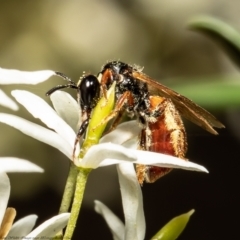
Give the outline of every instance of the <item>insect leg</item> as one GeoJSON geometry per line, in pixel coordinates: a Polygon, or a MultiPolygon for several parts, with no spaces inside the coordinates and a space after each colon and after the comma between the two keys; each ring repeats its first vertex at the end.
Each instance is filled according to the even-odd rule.
{"type": "MultiPolygon", "coordinates": [[[[102,125],[108,122],[115,117],[117,117],[116,120],[117,121],[119,121],[118,116],[123,108],[125,103],[132,103],[133,101],[133,97],[131,92],[129,91],[127,91],[122,94],[122,95],[118,100],[114,109],[108,116],[100,121],[100,122],[93,130],[102,125]]],[[[115,127],[117,123],[114,123],[115,127]]]]}
{"type": "Polygon", "coordinates": [[[113,75],[111,70],[110,69],[106,69],[104,72],[99,74],[98,77],[102,78],[100,79],[102,91],[104,98],[107,99],[107,86],[113,82],[113,75]]]}
{"type": "Polygon", "coordinates": [[[73,152],[72,156],[73,154],[73,158],[74,160],[76,149],[76,147],[82,136],[84,135],[89,124],[89,121],[90,117],[87,118],[87,119],[83,121],[76,135],[75,141],[74,144],[73,152]]]}
{"type": "Polygon", "coordinates": [[[122,118],[124,111],[124,109],[120,109],[120,110],[117,115],[110,127],[105,134],[106,134],[114,130],[119,124],[122,118]]]}

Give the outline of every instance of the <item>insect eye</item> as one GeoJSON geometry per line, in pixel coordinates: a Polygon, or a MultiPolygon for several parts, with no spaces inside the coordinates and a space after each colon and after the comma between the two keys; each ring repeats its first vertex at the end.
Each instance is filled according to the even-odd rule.
{"type": "Polygon", "coordinates": [[[97,78],[93,75],[86,75],[81,81],[79,85],[80,103],[82,110],[88,110],[92,109],[95,105],[96,104],[96,100],[99,98],[100,92],[100,84],[97,78]]]}

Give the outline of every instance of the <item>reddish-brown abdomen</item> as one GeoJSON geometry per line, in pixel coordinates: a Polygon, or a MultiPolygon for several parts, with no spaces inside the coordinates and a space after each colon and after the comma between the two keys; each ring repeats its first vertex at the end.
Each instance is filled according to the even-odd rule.
{"type": "MultiPolygon", "coordinates": [[[[178,112],[173,104],[170,99],[168,99],[156,96],[150,96],[150,104],[151,110],[156,116],[156,111],[160,112],[158,116],[154,118],[150,118],[147,122],[147,126],[141,131],[140,138],[140,148],[147,151],[151,151],[160,153],[167,154],[178,157],[184,159],[187,148],[187,145],[185,129],[180,116],[178,112]]],[[[155,182],[159,178],[168,173],[172,169],[146,165],[137,165],[137,173],[140,184],[142,184],[144,180],[147,182],[155,182]]]]}

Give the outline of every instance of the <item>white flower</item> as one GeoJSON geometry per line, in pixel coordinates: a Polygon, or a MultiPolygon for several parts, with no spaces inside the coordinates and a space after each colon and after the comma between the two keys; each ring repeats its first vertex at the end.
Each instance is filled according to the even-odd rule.
{"type": "MultiPolygon", "coordinates": [[[[13,90],[12,94],[18,102],[24,106],[35,118],[39,118],[49,128],[46,128],[19,117],[10,114],[0,113],[0,121],[9,125],[34,138],[56,148],[66,155],[71,161],[75,137],[76,135],[74,130],[69,126],[74,126],[74,123],[78,122],[79,110],[77,102],[66,92],[58,91],[51,95],[51,99],[56,110],[56,111],[51,107],[41,98],[27,91],[17,90],[13,90]],[[63,116],[67,123],[59,116],[63,116]]],[[[74,163],[80,167],[93,168],[120,163],[124,161],[129,161],[140,164],[145,164],[173,168],[181,168],[189,170],[201,171],[208,172],[205,168],[192,162],[184,161],[175,157],[147,151],[142,151],[129,148],[136,147],[137,142],[136,138],[138,130],[136,122],[122,124],[114,131],[107,135],[101,140],[101,144],[95,145],[90,148],[84,158],[74,163]]],[[[79,146],[76,152],[76,156],[78,156],[79,150],[79,146]]]]}
{"type": "MultiPolygon", "coordinates": [[[[15,208],[7,208],[6,209],[10,193],[10,184],[9,179],[6,173],[0,171],[0,232],[0,239],[6,238],[11,239],[22,239],[20,238],[34,239],[38,238],[41,239],[41,237],[48,238],[52,238],[57,232],[65,227],[67,223],[69,217],[69,213],[65,213],[54,217],[48,220],[32,231],[36,221],[37,217],[36,215],[30,215],[23,218],[19,220],[14,224],[12,226],[16,213],[15,208]]],[[[31,166],[33,171],[37,171],[36,170],[35,166],[26,165],[26,162],[18,162],[18,166],[23,165],[21,168],[27,167],[27,171],[30,171],[31,166]]]]}
{"type": "Polygon", "coordinates": [[[96,211],[103,216],[112,233],[114,240],[133,240],[131,239],[139,240],[143,240],[145,235],[145,231],[146,227],[144,214],[143,207],[142,193],[132,164],[125,163],[123,164],[119,164],[118,169],[119,180],[124,212],[125,220],[125,226],[122,222],[109,208],[99,201],[95,201],[95,211],[96,211]]]}
{"type": "MultiPolygon", "coordinates": [[[[0,68],[0,84],[4,85],[15,84],[37,84],[47,80],[47,79],[56,74],[55,72],[50,70],[36,71],[29,72],[16,70],[0,68]]],[[[18,110],[18,105],[1,90],[0,91],[0,104],[5,107],[7,107],[15,111],[18,110]]]]}

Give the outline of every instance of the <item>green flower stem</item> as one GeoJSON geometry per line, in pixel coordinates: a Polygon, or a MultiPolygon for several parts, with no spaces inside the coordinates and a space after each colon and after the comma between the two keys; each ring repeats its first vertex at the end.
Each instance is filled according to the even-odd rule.
{"type": "Polygon", "coordinates": [[[59,214],[68,212],[71,205],[75,188],[77,175],[78,175],[78,168],[72,163],[71,163],[69,172],[67,180],[65,187],[63,196],[61,204],[59,211],[59,214]]]}
{"type": "MultiPolygon", "coordinates": [[[[91,116],[91,120],[85,137],[85,140],[82,145],[79,157],[80,159],[83,158],[88,149],[92,146],[98,143],[106,127],[107,123],[108,122],[101,123],[101,120],[106,118],[110,113],[112,110],[114,106],[115,100],[115,82],[111,87],[107,93],[107,99],[103,97],[100,99],[97,105],[94,109],[91,116]]],[[[75,189],[76,179],[78,172],[78,171],[77,167],[73,164],[71,164],[69,173],[67,181],[65,188],[63,197],[59,213],[69,212],[68,211],[72,200],[74,189],[75,189]]]]}
{"type": "MultiPolygon", "coordinates": [[[[74,188],[75,191],[70,217],[66,230],[65,234],[63,239],[71,239],[74,231],[80,210],[83,198],[85,188],[88,176],[92,169],[81,168],[81,167],[78,168],[72,164],[70,170],[65,189],[60,211],[68,210],[70,204],[71,204],[74,188]]],[[[107,93],[107,99],[103,97],[100,99],[97,105],[94,109],[91,116],[91,121],[90,121],[83,145],[82,144],[79,159],[83,158],[89,148],[94,145],[98,143],[105,129],[107,122],[100,124],[101,120],[106,118],[111,112],[114,106],[115,96],[115,84],[113,84],[107,93]]]]}
{"type": "Polygon", "coordinates": [[[63,240],[64,239],[72,239],[72,237],[76,224],[80,210],[84,194],[85,188],[87,181],[88,176],[92,169],[79,168],[78,170],[79,170],[77,177],[76,186],[73,203],[72,205],[71,214],[69,220],[63,240]]]}
{"type": "MultiPolygon", "coordinates": [[[[77,167],[72,163],[71,163],[69,171],[68,176],[65,187],[62,200],[59,211],[59,214],[68,212],[70,208],[74,193],[75,189],[77,176],[79,171],[77,167]]],[[[63,239],[63,231],[59,231],[53,239],[58,239],[56,240],[63,239]]]]}

